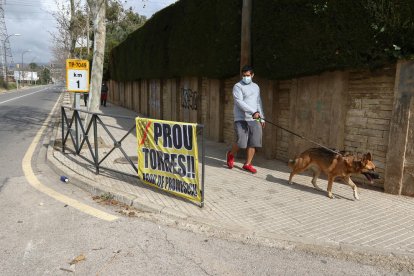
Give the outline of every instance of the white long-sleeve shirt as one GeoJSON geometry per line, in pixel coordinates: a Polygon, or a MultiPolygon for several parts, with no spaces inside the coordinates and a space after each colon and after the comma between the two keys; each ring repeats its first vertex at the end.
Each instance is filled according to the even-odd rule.
{"type": "Polygon", "coordinates": [[[233,89],[234,107],[234,121],[253,121],[252,115],[256,112],[260,112],[261,118],[264,118],[264,114],[262,106],[262,103],[260,95],[260,88],[256,83],[252,82],[249,84],[245,84],[242,80],[234,85],[233,89]]]}

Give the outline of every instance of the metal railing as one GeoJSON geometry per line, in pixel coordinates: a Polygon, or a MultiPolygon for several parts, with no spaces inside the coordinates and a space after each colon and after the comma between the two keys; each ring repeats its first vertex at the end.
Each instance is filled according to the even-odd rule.
{"type": "Polygon", "coordinates": [[[122,174],[127,174],[127,173],[107,167],[103,166],[102,163],[115,149],[119,149],[132,167],[135,172],[139,171],[131,159],[122,147],[122,143],[127,137],[130,134],[135,130],[135,117],[115,115],[106,115],[87,111],[80,109],[73,108],[69,106],[61,106],[62,127],[61,131],[62,137],[62,152],[65,153],[66,149],[66,144],[70,135],[75,150],[74,154],[79,155],[86,141],[87,146],[92,157],[92,161],[86,157],[82,156],[86,161],[95,166],[95,173],[98,174],[101,167],[102,168],[122,174]],[[124,119],[130,119],[134,121],[134,125],[130,127],[128,132],[119,140],[114,137],[109,130],[107,125],[100,119],[103,116],[124,119]],[[113,141],[113,147],[99,160],[98,136],[98,123],[113,141]],[[84,121],[81,118],[80,113],[83,113],[91,115],[90,119],[85,129],[84,121]],[[69,120],[66,110],[73,111],[72,116],[69,120]],[[93,129],[93,143],[94,147],[91,146],[90,135],[93,129]],[[67,129],[65,131],[65,125],[67,129]]]}
{"type": "MultiPolygon", "coordinates": [[[[122,147],[122,144],[127,137],[136,129],[135,117],[116,115],[109,115],[87,111],[82,109],[72,108],[71,106],[61,105],[61,117],[62,153],[64,153],[68,150],[80,157],[95,167],[95,174],[99,174],[101,168],[103,169],[118,173],[135,177],[139,179],[137,167],[122,147]],[[107,126],[100,117],[108,117],[120,119],[132,120],[133,124],[126,133],[120,140],[116,139],[107,126]],[[136,174],[134,175],[105,166],[101,164],[117,149],[119,149],[136,174]],[[100,125],[113,142],[112,148],[100,159],[98,143],[98,125],[100,125]],[[91,157],[92,159],[87,158],[86,156],[80,155],[82,149],[86,143],[91,157]],[[85,126],[85,121],[81,119],[81,112],[91,116],[86,125],[85,126]],[[68,141],[69,137],[72,142],[74,147],[74,151],[65,145],[68,141]],[[93,131],[93,146],[91,143],[90,136],[93,131]],[[69,119],[67,111],[72,111],[71,117],[69,119]]],[[[204,125],[198,125],[197,130],[197,136],[201,135],[202,149],[201,148],[202,156],[201,193],[201,208],[204,204],[205,160],[205,156],[204,125]]]]}

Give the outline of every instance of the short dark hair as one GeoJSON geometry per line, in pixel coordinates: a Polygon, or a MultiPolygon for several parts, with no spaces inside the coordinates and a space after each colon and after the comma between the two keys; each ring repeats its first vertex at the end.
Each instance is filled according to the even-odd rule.
{"type": "Polygon", "coordinates": [[[241,72],[243,73],[249,71],[252,73],[254,73],[253,67],[249,65],[245,65],[244,67],[243,65],[241,72]]]}

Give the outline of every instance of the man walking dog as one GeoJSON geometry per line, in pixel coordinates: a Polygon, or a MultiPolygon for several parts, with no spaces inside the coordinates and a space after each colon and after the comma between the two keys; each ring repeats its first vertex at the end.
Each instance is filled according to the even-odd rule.
{"type": "Polygon", "coordinates": [[[260,89],[258,85],[252,81],[254,74],[252,67],[247,65],[242,68],[242,80],[235,84],[233,88],[234,108],[234,125],[236,141],[232,146],[232,150],[227,152],[227,165],[231,170],[234,166],[234,156],[240,148],[246,149],[246,161],[242,168],[254,174],[258,171],[252,166],[252,162],[256,149],[262,147],[262,129],[265,125],[264,121],[259,120],[264,118],[264,116],[260,94],[260,89]]]}

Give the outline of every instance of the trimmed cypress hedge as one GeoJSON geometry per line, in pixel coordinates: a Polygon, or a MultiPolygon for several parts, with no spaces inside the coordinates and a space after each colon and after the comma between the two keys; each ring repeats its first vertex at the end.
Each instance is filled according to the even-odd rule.
{"type": "Polygon", "coordinates": [[[233,76],[239,72],[241,11],[241,2],[237,0],[181,0],[155,14],[144,26],[128,36],[128,38],[111,52],[110,74],[112,79],[126,81],[150,78],[165,78],[181,76],[202,76],[214,78],[233,76]]]}
{"type": "MultiPolygon", "coordinates": [[[[414,58],[414,0],[254,0],[253,4],[252,23],[252,62],[257,74],[268,79],[282,79],[315,74],[323,71],[347,68],[375,68],[402,58],[414,58]]],[[[129,35],[127,39],[112,51],[110,67],[111,78],[120,81],[127,81],[152,78],[165,78],[183,76],[201,76],[215,78],[225,78],[239,74],[240,50],[241,0],[181,0],[156,14],[141,28],[129,35]]]]}
{"type": "Polygon", "coordinates": [[[328,70],[348,68],[379,67],[400,58],[409,57],[414,53],[414,0],[354,0],[262,0],[254,1],[252,34],[253,62],[257,73],[262,77],[270,79],[281,79],[313,74],[328,70]]]}

